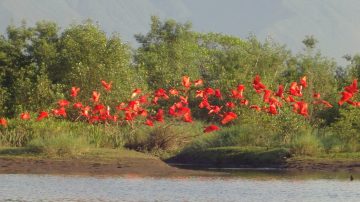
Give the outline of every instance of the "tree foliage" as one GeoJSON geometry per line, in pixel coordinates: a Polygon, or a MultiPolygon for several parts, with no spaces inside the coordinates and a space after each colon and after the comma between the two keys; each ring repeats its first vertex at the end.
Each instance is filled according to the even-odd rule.
{"type": "MultiPolygon", "coordinates": [[[[335,105],[330,109],[311,105],[308,119],[297,116],[283,116],[292,110],[290,107],[281,109],[279,116],[273,117],[262,114],[257,114],[250,110],[245,110],[240,107],[234,109],[238,114],[238,124],[248,127],[261,124],[269,134],[268,138],[287,143],[297,134],[306,131],[310,134],[314,131],[326,128],[330,128],[337,138],[342,139],[349,144],[359,139],[358,113],[355,109],[341,109],[335,104],[340,97],[339,91],[353,80],[360,78],[360,55],[344,57],[351,63],[346,67],[338,66],[335,61],[321,55],[320,51],[315,50],[318,40],[313,36],[308,36],[302,41],[307,49],[295,55],[284,46],[269,39],[261,42],[254,35],[244,39],[217,33],[198,33],[192,29],[191,23],[182,23],[171,20],[161,20],[157,17],[152,16],[150,30],[144,34],[139,34],[135,37],[140,46],[132,52],[130,47],[121,40],[120,36],[116,34],[108,35],[97,25],[90,21],[79,24],[74,24],[62,30],[56,23],[41,21],[30,27],[24,22],[19,26],[9,25],[5,34],[0,36],[0,116],[14,116],[23,111],[34,111],[53,106],[58,98],[69,98],[69,90],[73,85],[81,88],[79,99],[88,99],[95,88],[99,89],[101,80],[112,83],[112,92],[110,97],[101,101],[105,104],[115,103],[121,100],[128,100],[134,88],[155,90],[159,88],[167,89],[179,86],[179,79],[185,75],[190,76],[191,80],[204,79],[205,87],[209,86],[220,89],[222,93],[227,94],[239,84],[245,85],[246,99],[255,104],[261,104],[263,97],[255,93],[248,93],[252,90],[252,80],[255,75],[260,75],[263,83],[272,91],[276,91],[279,85],[299,81],[300,77],[306,76],[308,87],[304,90],[301,99],[309,103],[314,101],[313,94],[321,91],[321,98],[335,105]]],[[[198,102],[190,103],[195,118],[203,117],[204,110],[198,109],[198,102]]],[[[231,99],[221,99],[212,104],[223,105],[231,99]]],[[[263,134],[253,134],[261,139],[263,134]]],[[[214,121],[206,118],[202,121],[214,121]]],[[[100,94],[107,94],[105,90],[100,94]]]]}

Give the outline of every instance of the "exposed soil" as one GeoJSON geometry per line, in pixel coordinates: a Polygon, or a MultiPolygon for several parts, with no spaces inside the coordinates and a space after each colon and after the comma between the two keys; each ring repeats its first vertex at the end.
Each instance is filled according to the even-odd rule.
{"type": "Polygon", "coordinates": [[[299,160],[289,159],[284,166],[284,168],[291,171],[291,170],[298,171],[325,171],[334,172],[343,171],[360,174],[360,159],[358,160],[326,160],[328,159],[320,160],[313,160],[309,159],[303,160],[299,160]]]}
{"type": "Polygon", "coordinates": [[[289,159],[283,163],[275,164],[196,164],[180,163],[178,164],[173,162],[169,164],[175,165],[179,165],[177,166],[184,168],[191,167],[195,167],[200,169],[202,168],[206,169],[207,168],[217,168],[221,170],[223,168],[230,169],[230,170],[234,168],[237,169],[239,168],[247,170],[276,170],[290,172],[296,172],[294,173],[303,172],[309,173],[316,172],[338,172],[355,174],[360,175],[360,161],[352,160],[331,160],[327,159],[321,160],[318,159],[314,160],[309,159],[303,160],[299,160],[289,159]]]}
{"type": "Polygon", "coordinates": [[[66,159],[66,160],[45,159],[23,158],[0,157],[0,174],[49,174],[72,175],[84,175],[107,176],[145,177],[177,177],[206,176],[213,176],[226,175],[226,173],[221,174],[213,172],[189,170],[172,167],[160,160],[155,158],[122,158],[115,161],[104,162],[93,160],[66,159]]]}
{"type": "MultiPolygon", "coordinates": [[[[49,174],[72,175],[85,175],[108,176],[146,177],[181,177],[202,176],[206,177],[223,176],[227,176],[230,174],[223,172],[212,172],[197,170],[190,170],[173,167],[156,158],[129,158],[125,157],[109,161],[101,161],[101,159],[49,159],[43,158],[43,159],[23,157],[0,157],[0,174],[49,174]]],[[[267,167],[280,168],[289,171],[298,171],[315,172],[319,171],[332,172],[347,172],[356,174],[360,174],[360,161],[338,160],[302,160],[288,159],[285,163],[277,166],[271,165],[264,165],[258,166],[254,165],[250,166],[249,165],[237,166],[246,168],[251,167],[267,167]]],[[[204,168],[209,167],[214,167],[214,165],[203,165],[204,168]]],[[[216,165],[217,168],[226,167],[226,165],[216,165]]],[[[195,167],[200,165],[194,165],[195,167]]]]}

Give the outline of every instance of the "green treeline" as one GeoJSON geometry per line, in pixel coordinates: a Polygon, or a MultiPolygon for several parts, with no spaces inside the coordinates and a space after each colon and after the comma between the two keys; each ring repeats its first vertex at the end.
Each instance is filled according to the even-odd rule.
{"type": "MultiPolygon", "coordinates": [[[[244,39],[217,33],[201,33],[193,31],[190,23],[181,24],[173,20],[162,21],[157,17],[151,17],[151,29],[147,33],[134,36],[140,45],[136,50],[123,43],[119,35],[113,34],[109,36],[96,25],[90,21],[79,24],[71,25],[63,30],[54,22],[38,22],[33,28],[26,25],[16,26],[10,25],[5,34],[0,36],[0,117],[17,117],[21,112],[28,111],[35,112],[49,109],[59,98],[68,98],[69,90],[73,85],[81,88],[81,99],[88,99],[92,91],[101,87],[100,80],[113,81],[113,91],[105,102],[112,103],[127,100],[133,89],[153,90],[159,88],[179,87],[182,75],[187,75],[194,79],[202,78],[207,86],[221,89],[223,93],[228,93],[230,89],[241,83],[247,86],[247,91],[252,91],[251,83],[254,75],[260,75],[264,84],[275,91],[279,84],[288,84],[306,75],[309,87],[304,91],[304,99],[310,100],[314,91],[321,93],[321,98],[328,101],[335,106],[329,109],[310,107],[310,115],[308,119],[291,112],[291,109],[285,109],[277,116],[271,116],[265,113],[258,113],[240,108],[236,109],[239,116],[236,123],[218,133],[223,133],[220,139],[213,140],[209,137],[200,143],[212,146],[223,146],[249,144],[256,146],[276,146],[290,144],[306,145],[306,141],[319,142],[325,150],[348,151],[360,151],[360,109],[346,104],[340,108],[336,104],[340,97],[339,92],[354,79],[360,77],[360,55],[346,56],[349,66],[341,67],[332,59],[326,57],[316,50],[316,40],[312,37],[307,37],[303,42],[305,48],[303,52],[295,55],[284,46],[271,41],[260,42],[254,36],[244,39]],[[240,135],[247,133],[246,137],[240,135]]],[[[255,93],[249,93],[245,96],[258,105],[261,101],[255,93]]],[[[193,115],[200,120],[202,111],[194,107],[193,115]]],[[[207,122],[212,120],[201,120],[207,122]]]]}

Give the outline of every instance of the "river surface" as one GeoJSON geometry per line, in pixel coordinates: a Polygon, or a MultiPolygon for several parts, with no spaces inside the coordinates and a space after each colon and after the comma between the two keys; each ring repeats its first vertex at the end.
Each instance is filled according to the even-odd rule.
{"type": "Polygon", "coordinates": [[[182,178],[139,178],[135,176],[117,177],[64,176],[44,175],[0,174],[0,201],[219,201],[223,202],[230,201],[290,201],[288,202],[300,201],[329,202],[333,201],[360,202],[360,180],[356,179],[352,181],[348,179],[315,179],[309,178],[305,179],[288,177],[284,178],[271,176],[255,178],[251,177],[243,177],[239,176],[206,178],[202,177],[182,178]]]}

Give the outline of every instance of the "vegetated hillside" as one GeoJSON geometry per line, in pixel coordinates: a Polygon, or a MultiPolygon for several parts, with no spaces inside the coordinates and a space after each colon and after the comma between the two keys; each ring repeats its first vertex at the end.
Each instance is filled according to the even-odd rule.
{"type": "Polygon", "coordinates": [[[258,1],[246,0],[228,0],[220,2],[216,0],[124,0],[120,1],[114,0],[103,1],[99,0],[30,0],[26,1],[16,0],[1,0],[0,5],[0,29],[2,33],[10,22],[18,23],[23,19],[32,24],[42,19],[55,20],[60,26],[65,26],[72,22],[80,22],[85,19],[90,18],[99,23],[106,32],[119,32],[125,41],[129,41],[135,46],[134,34],[148,31],[151,15],[157,15],[163,18],[172,18],[183,22],[187,20],[193,22],[195,30],[207,32],[212,31],[246,37],[252,32],[263,39],[269,36],[279,42],[287,45],[293,50],[298,51],[303,47],[301,42],[305,35],[314,35],[320,41],[319,46],[324,54],[336,58],[339,62],[344,62],[341,58],[344,54],[357,52],[360,45],[360,13],[360,2],[355,0],[338,1],[334,0],[316,0],[312,1],[292,0],[288,1],[280,0],[269,1],[265,0],[258,1]]]}

